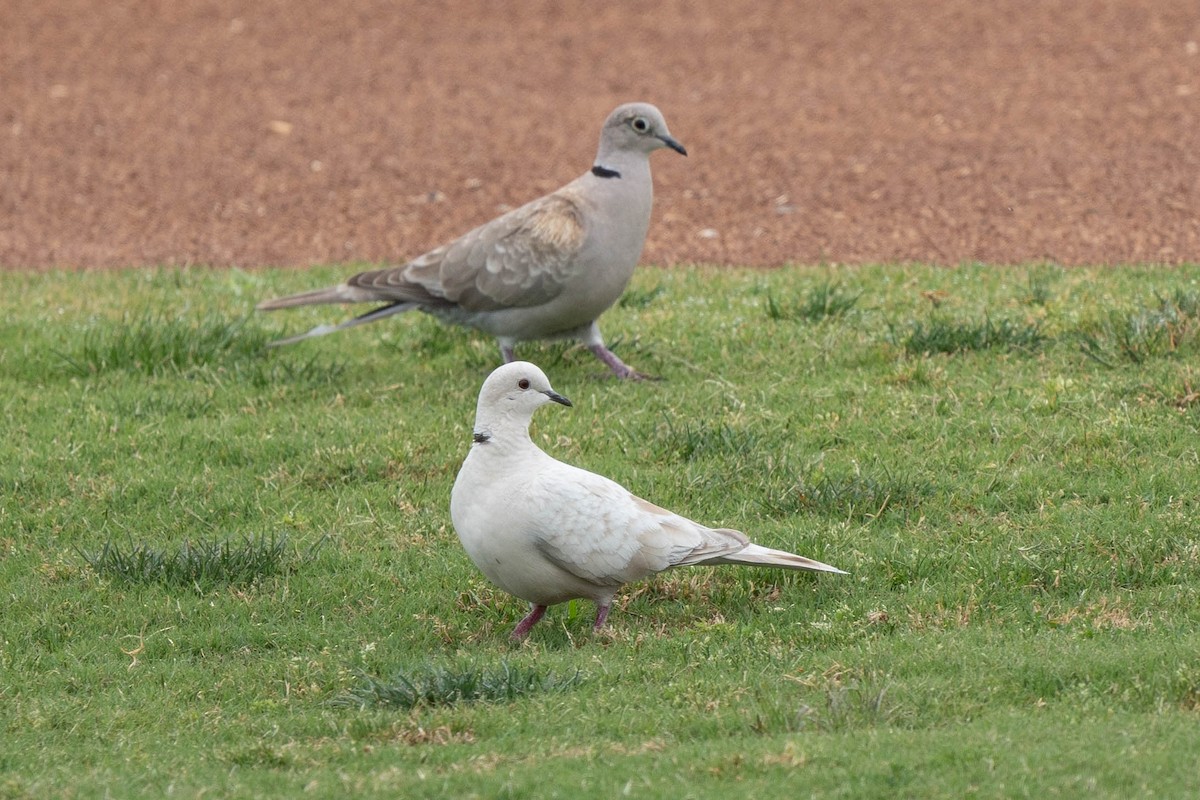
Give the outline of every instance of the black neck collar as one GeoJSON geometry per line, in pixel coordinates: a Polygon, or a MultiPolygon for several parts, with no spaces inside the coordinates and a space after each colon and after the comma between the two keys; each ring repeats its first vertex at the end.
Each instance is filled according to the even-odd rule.
{"type": "Polygon", "coordinates": [[[491,437],[490,434],[482,432],[474,432],[473,437],[473,441],[476,443],[485,443],[489,441],[491,437]]]}
{"type": "Polygon", "coordinates": [[[596,176],[604,179],[613,178],[621,178],[621,174],[615,170],[607,168],[597,164],[591,169],[591,173],[596,176]]]}

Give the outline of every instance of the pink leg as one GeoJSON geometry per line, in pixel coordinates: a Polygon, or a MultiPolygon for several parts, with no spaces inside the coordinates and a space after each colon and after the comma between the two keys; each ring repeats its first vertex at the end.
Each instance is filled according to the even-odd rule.
{"type": "Polygon", "coordinates": [[[593,344],[588,346],[591,352],[611,369],[619,379],[644,380],[651,377],[638,372],[624,363],[611,351],[602,344],[593,344]]]}
{"type": "Polygon", "coordinates": [[[594,631],[599,631],[605,624],[610,608],[606,603],[605,605],[598,605],[596,618],[593,627],[594,631]]]}
{"type": "Polygon", "coordinates": [[[502,346],[500,347],[502,358],[504,363],[510,363],[515,360],[514,348],[511,346],[502,346]]]}
{"type": "Polygon", "coordinates": [[[548,608],[543,605],[533,605],[529,614],[518,623],[511,636],[514,641],[521,641],[526,637],[534,625],[540,620],[548,608]]]}

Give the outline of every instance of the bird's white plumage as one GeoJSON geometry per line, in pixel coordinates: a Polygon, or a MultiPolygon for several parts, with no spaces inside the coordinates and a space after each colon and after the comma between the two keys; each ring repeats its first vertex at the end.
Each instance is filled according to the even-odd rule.
{"type": "Polygon", "coordinates": [[[474,443],[460,470],[451,495],[451,516],[465,550],[482,572],[499,587],[539,608],[575,598],[588,598],[601,607],[600,624],[618,587],[673,567],[700,564],[737,563],[839,573],[839,569],[800,556],[751,544],[745,535],[735,530],[709,528],[645,501],[612,480],[556,460],[534,445],[527,430],[534,410],[548,402],[568,402],[554,391],[542,370],[526,362],[513,362],[495,370],[482,386],[477,407],[474,443]]]}
{"type": "Polygon", "coordinates": [[[377,302],[389,305],[336,326],[322,326],[276,344],[290,343],[412,309],[424,310],[447,322],[480,329],[498,338],[505,361],[512,361],[512,348],[518,341],[564,337],[580,339],[620,377],[641,377],[604,346],[596,319],[621,296],[640,257],[649,225],[653,194],[648,155],[666,146],[686,155],[684,148],[672,138],[660,111],[647,103],[630,103],[615,108],[603,125],[594,168],[555,192],[532,201],[474,229],[455,240],[399,266],[358,273],[337,286],[263,302],[257,308],[267,310],[322,303],[377,302]]]}

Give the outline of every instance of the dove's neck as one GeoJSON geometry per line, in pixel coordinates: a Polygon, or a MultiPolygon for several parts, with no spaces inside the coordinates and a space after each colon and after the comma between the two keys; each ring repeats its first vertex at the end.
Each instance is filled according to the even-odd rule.
{"type": "Polygon", "coordinates": [[[645,153],[602,149],[597,154],[590,174],[603,181],[626,182],[631,180],[635,181],[649,179],[649,159],[645,153]]]}
{"type": "Polygon", "coordinates": [[[532,442],[529,433],[529,418],[522,418],[517,415],[501,413],[479,413],[473,431],[473,440],[472,449],[477,449],[491,454],[500,455],[536,447],[532,442]]]}

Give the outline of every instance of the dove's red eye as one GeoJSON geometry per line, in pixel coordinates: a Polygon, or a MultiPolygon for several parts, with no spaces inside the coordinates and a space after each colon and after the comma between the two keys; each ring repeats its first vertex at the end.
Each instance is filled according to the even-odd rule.
{"type": "Polygon", "coordinates": [[[525,379],[521,379],[517,382],[520,389],[525,390],[529,388],[530,384],[529,380],[525,379]]]}

